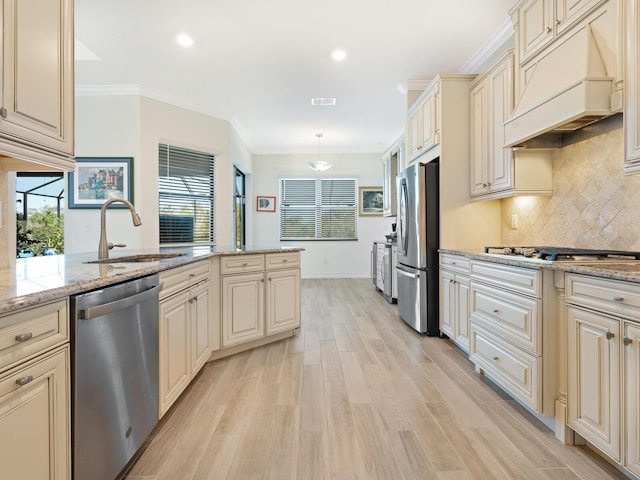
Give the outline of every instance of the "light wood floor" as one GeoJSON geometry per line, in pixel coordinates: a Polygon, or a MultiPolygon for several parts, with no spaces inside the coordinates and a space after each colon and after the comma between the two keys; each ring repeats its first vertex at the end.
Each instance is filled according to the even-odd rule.
{"type": "Polygon", "coordinates": [[[475,373],[470,361],[447,340],[420,336],[399,319],[396,307],[387,303],[366,279],[304,280],[302,284],[302,327],[293,338],[208,364],[159,426],[148,447],[128,474],[128,480],[245,479],[409,479],[457,480],[488,479],[602,480],[626,478],[586,448],[561,445],[548,430],[483,377],[475,373]]]}

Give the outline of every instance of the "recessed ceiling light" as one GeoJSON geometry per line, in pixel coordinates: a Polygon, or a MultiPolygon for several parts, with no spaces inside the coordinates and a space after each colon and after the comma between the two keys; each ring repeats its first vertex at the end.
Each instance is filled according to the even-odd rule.
{"type": "Polygon", "coordinates": [[[336,103],[336,98],[328,97],[313,97],[315,98],[311,98],[311,104],[314,106],[334,106],[336,103]]]}
{"type": "Polygon", "coordinates": [[[179,44],[184,47],[189,47],[193,45],[193,39],[189,36],[185,34],[179,34],[176,39],[178,43],[179,44]]]}
{"type": "Polygon", "coordinates": [[[346,51],[338,49],[340,50],[335,50],[331,55],[334,60],[338,61],[342,61],[346,58],[346,54],[347,56],[346,51]]]}

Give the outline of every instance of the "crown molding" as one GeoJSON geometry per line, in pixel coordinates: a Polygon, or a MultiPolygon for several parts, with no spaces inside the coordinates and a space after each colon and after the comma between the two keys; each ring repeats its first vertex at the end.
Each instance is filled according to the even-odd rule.
{"type": "Polygon", "coordinates": [[[479,73],[483,67],[490,63],[505,47],[508,43],[513,42],[514,36],[514,30],[511,17],[507,17],[498,30],[491,35],[480,48],[459,70],[460,73],[479,73]]]}

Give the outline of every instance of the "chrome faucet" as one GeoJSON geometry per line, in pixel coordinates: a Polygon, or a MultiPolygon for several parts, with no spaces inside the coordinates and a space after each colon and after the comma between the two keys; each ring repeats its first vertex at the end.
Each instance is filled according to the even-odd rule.
{"type": "Polygon", "coordinates": [[[114,203],[122,203],[128,207],[131,213],[134,226],[140,226],[142,223],[139,216],[130,202],[121,198],[111,198],[102,204],[101,213],[100,238],[98,254],[99,259],[105,259],[109,257],[108,253],[114,246],[121,247],[125,247],[125,244],[114,244],[107,242],[106,233],[106,210],[108,206],[114,203]]]}

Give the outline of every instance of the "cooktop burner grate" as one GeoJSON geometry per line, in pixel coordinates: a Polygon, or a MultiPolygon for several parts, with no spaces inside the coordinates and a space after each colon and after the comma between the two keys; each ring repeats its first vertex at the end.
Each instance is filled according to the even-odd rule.
{"type": "Polygon", "coordinates": [[[640,252],[623,251],[615,250],[606,250],[558,247],[536,246],[528,246],[506,247],[485,247],[485,253],[531,258],[536,258],[551,261],[564,261],[578,260],[582,257],[588,257],[595,260],[600,259],[614,260],[618,259],[623,260],[640,260],[640,252]]]}

